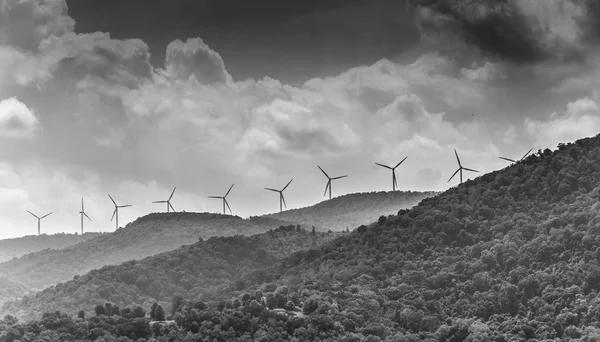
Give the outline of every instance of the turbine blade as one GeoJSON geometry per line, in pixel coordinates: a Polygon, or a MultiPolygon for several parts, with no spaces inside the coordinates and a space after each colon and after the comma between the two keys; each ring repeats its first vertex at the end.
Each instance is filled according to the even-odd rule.
{"type": "Polygon", "coordinates": [[[324,192],[324,196],[326,196],[327,192],[328,189],[331,184],[331,179],[330,179],[327,184],[324,192]]]}
{"type": "Polygon", "coordinates": [[[115,206],[117,206],[116,202],[114,200],[110,195],[109,193],[108,195],[109,197],[115,206]]]}
{"type": "Polygon", "coordinates": [[[275,189],[269,188],[265,188],[265,189],[271,191],[278,192],[280,191],[275,189]]]}
{"type": "Polygon", "coordinates": [[[221,199],[224,197],[220,196],[208,196],[208,198],[216,198],[221,199]]]}
{"type": "Polygon", "coordinates": [[[515,160],[509,159],[510,158],[498,157],[501,159],[511,162],[517,162],[515,160]]]}
{"type": "Polygon", "coordinates": [[[168,200],[169,202],[171,200],[176,189],[176,187],[175,187],[172,192],[168,200]]]}
{"type": "Polygon", "coordinates": [[[386,165],[381,164],[379,163],[375,163],[375,164],[388,169],[392,169],[392,168],[386,165]]]}
{"type": "Polygon", "coordinates": [[[117,206],[120,208],[130,207],[133,205],[123,205],[121,206],[117,206]]]}
{"type": "Polygon", "coordinates": [[[167,202],[169,206],[173,211],[173,212],[177,212],[176,211],[173,206],[172,206],[170,202],[167,202]]]}
{"type": "Polygon", "coordinates": [[[455,175],[456,177],[456,174],[460,171],[460,167],[459,169],[457,169],[453,175],[452,175],[448,181],[449,183],[451,179],[452,180],[455,175]]]}
{"type": "Polygon", "coordinates": [[[465,170],[473,172],[480,172],[478,171],[473,169],[465,168],[463,166],[463,170],[465,170]]]}
{"type": "Polygon", "coordinates": [[[405,158],[396,165],[393,169],[394,169],[401,165],[407,158],[406,156],[405,158]]]}
{"type": "Polygon", "coordinates": [[[293,180],[292,178],[281,191],[284,191],[290,184],[293,180]]]}
{"type": "Polygon", "coordinates": [[[231,209],[226,199],[224,197],[223,200],[224,200],[226,205],[230,212],[231,213],[232,213],[231,209]]]}
{"type": "Polygon", "coordinates": [[[42,219],[52,214],[52,212],[49,213],[41,217],[40,219],[42,219]]]}
{"type": "Polygon", "coordinates": [[[522,160],[526,158],[533,149],[533,148],[529,150],[520,160],[522,160]]]}
{"type": "Polygon", "coordinates": [[[39,219],[40,219],[38,216],[27,210],[26,211],[36,218],[39,219]]]}
{"type": "Polygon", "coordinates": [[[111,218],[111,223],[113,219],[114,219],[115,215],[117,212],[118,208],[114,208],[116,209],[113,211],[113,214],[111,218]]]}
{"type": "Polygon", "coordinates": [[[84,211],[84,204],[83,197],[81,202],[82,206],[82,211],[84,211]]]}
{"type": "Polygon", "coordinates": [[[225,195],[225,196],[222,197],[226,197],[230,192],[234,185],[233,183],[232,185],[229,189],[225,195]]]}
{"type": "Polygon", "coordinates": [[[154,203],[166,203],[169,201],[153,201],[155,202],[151,202],[154,203]]]}
{"type": "Polygon", "coordinates": [[[283,202],[285,208],[287,209],[287,205],[286,204],[285,199],[282,193],[280,193],[281,198],[283,202]]]}
{"type": "Polygon", "coordinates": [[[340,176],[332,178],[332,180],[334,180],[344,178],[349,176],[347,175],[343,175],[345,176],[340,176]]]}
{"type": "Polygon", "coordinates": [[[91,221],[92,221],[90,217],[84,212],[83,211],[83,215],[89,219],[91,221]]]}
{"type": "Polygon", "coordinates": [[[318,167],[327,178],[330,178],[326,172],[318,165],[317,164],[318,167]]]}
{"type": "Polygon", "coordinates": [[[461,166],[461,163],[456,150],[454,149],[455,154],[458,162],[459,166],[461,166]]]}

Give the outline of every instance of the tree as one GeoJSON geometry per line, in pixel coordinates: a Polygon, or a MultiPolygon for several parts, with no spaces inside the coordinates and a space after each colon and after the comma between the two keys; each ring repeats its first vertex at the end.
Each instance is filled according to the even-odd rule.
{"type": "Polygon", "coordinates": [[[172,297],[172,302],[171,313],[174,314],[180,310],[182,310],[181,309],[185,303],[184,298],[180,295],[176,295],[172,297]]]}
{"type": "Polygon", "coordinates": [[[155,301],[151,307],[150,316],[152,320],[156,320],[156,310],[158,306],[158,303],[156,302],[155,301]]]}
{"type": "Polygon", "coordinates": [[[154,319],[157,321],[164,321],[165,319],[165,312],[161,305],[157,305],[157,306],[154,313],[154,319]]]}

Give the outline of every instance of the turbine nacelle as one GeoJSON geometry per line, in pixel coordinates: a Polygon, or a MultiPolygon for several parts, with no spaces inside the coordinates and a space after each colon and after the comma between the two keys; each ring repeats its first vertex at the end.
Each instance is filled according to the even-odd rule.
{"type": "Polygon", "coordinates": [[[374,163],[377,165],[388,169],[392,171],[393,185],[393,191],[395,191],[397,186],[397,181],[395,173],[395,169],[401,165],[407,158],[406,156],[404,159],[399,162],[396,166],[392,167],[382,164],[378,163],[374,163]]]}
{"type": "Polygon", "coordinates": [[[462,170],[473,172],[477,172],[478,173],[479,171],[472,169],[464,167],[463,167],[456,151],[457,150],[454,150],[455,154],[459,167],[455,172],[450,178],[448,181],[449,183],[457,173],[460,173],[460,184],[462,184],[463,180],[462,170]]]}
{"type": "Polygon", "coordinates": [[[52,214],[52,212],[49,213],[45,215],[40,217],[32,213],[31,211],[27,210],[26,210],[28,213],[35,217],[38,221],[38,235],[40,235],[41,220],[48,216],[52,214]]]}
{"type": "Polygon", "coordinates": [[[231,207],[230,209],[230,207],[226,199],[226,198],[230,192],[234,185],[233,183],[231,186],[224,196],[208,196],[208,198],[221,199],[223,200],[223,213],[225,216],[226,212],[225,208],[227,205],[227,207],[232,215],[231,207]]]}
{"type": "Polygon", "coordinates": [[[264,188],[267,190],[279,193],[280,197],[280,213],[282,210],[282,204],[284,205],[287,210],[287,207],[283,193],[293,180],[292,178],[286,185],[283,189],[279,190],[270,188],[264,188]]]}
{"type": "Polygon", "coordinates": [[[84,206],[84,202],[82,197],[81,206],[81,211],[79,213],[81,216],[81,232],[83,235],[83,222],[84,222],[83,218],[84,216],[87,217],[90,222],[92,221],[90,217],[85,213],[84,206]]]}
{"type": "Polygon", "coordinates": [[[172,192],[168,200],[162,201],[155,201],[151,203],[166,203],[167,205],[167,212],[171,211],[169,210],[172,209],[174,213],[176,211],[172,205],[171,206],[170,200],[171,200],[176,189],[176,187],[175,187],[172,192]]]}
{"type": "Polygon", "coordinates": [[[325,197],[329,189],[329,199],[331,199],[332,198],[331,193],[331,188],[332,180],[335,180],[343,178],[348,177],[348,175],[334,177],[330,177],[319,165],[317,165],[318,167],[322,172],[328,179],[328,181],[325,190],[324,195],[325,197]]]}
{"type": "Polygon", "coordinates": [[[112,197],[111,197],[109,193],[108,196],[111,200],[113,203],[115,207],[115,209],[111,218],[111,223],[116,217],[116,229],[118,229],[118,210],[121,208],[131,207],[133,205],[121,205],[119,206],[112,197]]]}
{"type": "Polygon", "coordinates": [[[521,159],[517,160],[509,159],[511,158],[499,157],[499,158],[510,162],[515,163],[522,161],[530,154],[533,149],[533,148],[529,150],[521,159]]]}

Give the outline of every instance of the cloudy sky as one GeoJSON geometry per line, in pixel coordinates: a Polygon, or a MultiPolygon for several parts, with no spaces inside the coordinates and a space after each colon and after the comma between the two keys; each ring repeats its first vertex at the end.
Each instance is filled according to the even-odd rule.
{"type": "Polygon", "coordinates": [[[464,0],[320,0],[298,1],[187,0],[123,1],[0,0],[0,239],[36,233],[36,222],[25,210],[40,214],[55,212],[42,223],[44,233],[78,232],[81,196],[93,221],[86,224],[90,231],[112,231],[110,194],[121,204],[134,204],[121,212],[121,225],[149,212],[165,210],[150,201],[163,200],[177,186],[172,203],[176,210],[220,212],[222,203],[205,197],[224,194],[232,183],[236,183],[228,199],[235,214],[245,217],[278,210],[278,196],[262,187],[280,188],[294,178],[285,195],[290,209],[321,202],[326,180],[315,165],[319,164],[333,176],[348,174],[348,178],[333,182],[333,195],[391,189],[391,174],[373,163],[393,164],[409,156],[397,172],[400,190],[443,190],[457,183],[446,183],[456,167],[453,149],[457,150],[465,166],[488,172],[506,166],[498,155],[516,159],[532,147],[537,150],[599,133],[600,7],[595,0],[464,0]]]}

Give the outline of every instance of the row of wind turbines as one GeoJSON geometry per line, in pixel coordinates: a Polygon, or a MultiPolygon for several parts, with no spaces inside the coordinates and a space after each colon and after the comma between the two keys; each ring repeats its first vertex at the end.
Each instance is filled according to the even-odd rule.
{"type": "MultiPolygon", "coordinates": [[[[456,150],[454,149],[455,154],[459,168],[452,174],[448,181],[449,183],[458,173],[460,178],[460,185],[463,181],[463,170],[478,173],[479,171],[469,168],[463,166],[456,150]]],[[[325,197],[329,192],[329,199],[332,199],[332,181],[348,177],[347,175],[331,177],[318,165],[319,170],[328,178],[324,194],[325,197]]],[[[397,182],[395,171],[408,157],[407,156],[393,167],[379,163],[374,164],[392,171],[392,190],[396,192],[397,182]]],[[[280,212],[283,211],[283,207],[287,208],[283,192],[286,190],[293,180],[292,178],[281,190],[270,188],[263,188],[266,190],[278,193],[279,195],[280,212]]],[[[118,227],[119,209],[134,206],[130,204],[124,205],[118,205],[109,193],[108,196],[114,205],[115,208],[111,217],[111,221],[115,220],[116,230],[118,227]]],[[[223,207],[223,214],[226,214],[226,207],[232,214],[232,211],[227,200],[227,197],[235,185],[232,184],[224,196],[208,196],[208,198],[215,199],[221,199],[223,207]]],[[[167,213],[171,211],[176,212],[171,202],[177,187],[175,187],[167,200],[155,201],[151,203],[162,204],[166,204],[167,213]]],[[[83,197],[81,203],[81,210],[79,214],[81,218],[81,233],[84,234],[84,217],[92,221],[85,211],[83,197]]],[[[28,213],[35,217],[38,221],[38,235],[40,235],[41,225],[41,220],[52,214],[52,212],[40,217],[27,210],[28,213]]],[[[521,158],[517,160],[503,157],[498,158],[514,163],[524,160],[533,150],[532,148],[521,158]]]]}

